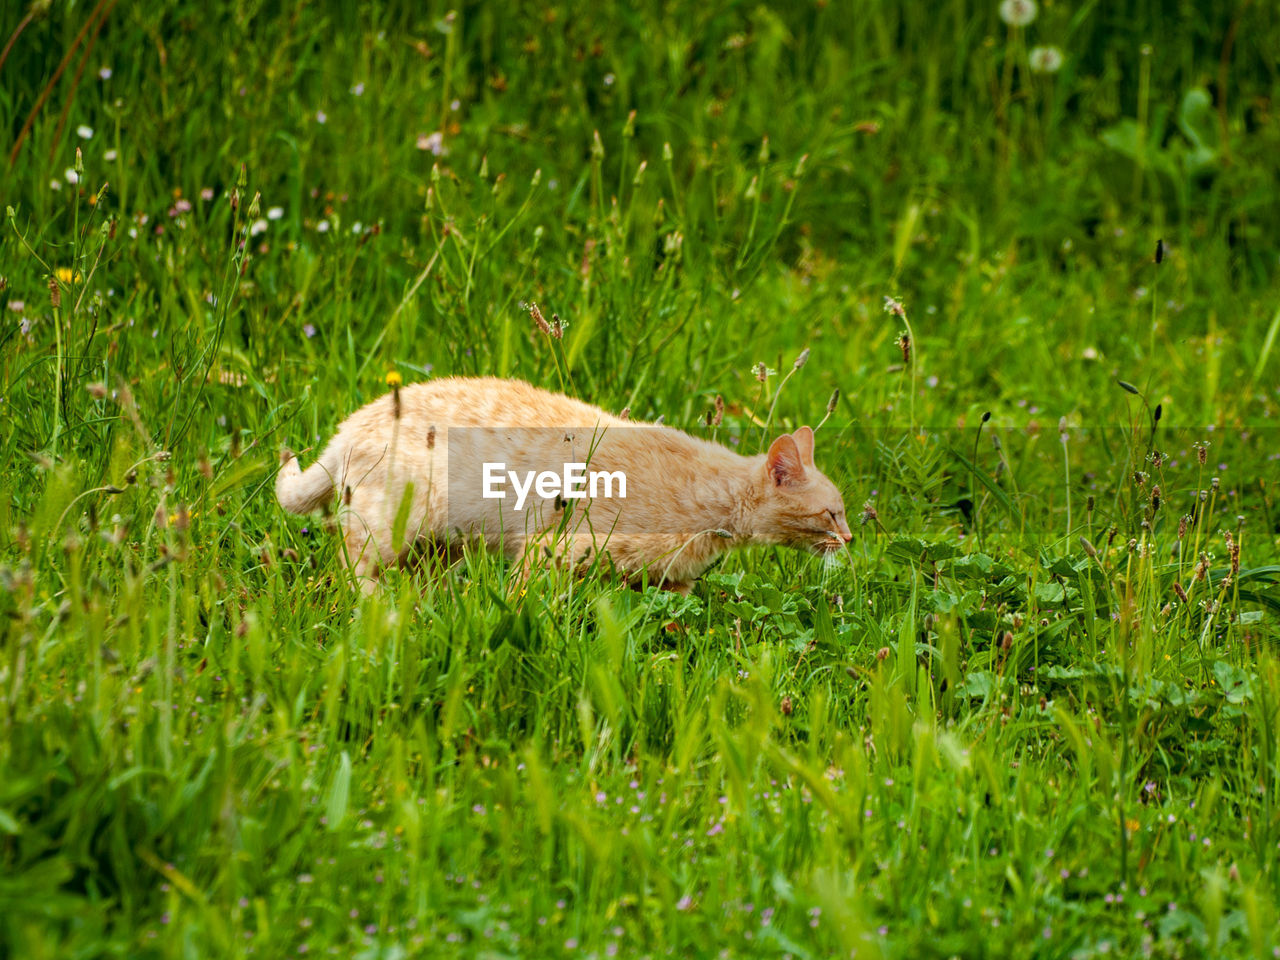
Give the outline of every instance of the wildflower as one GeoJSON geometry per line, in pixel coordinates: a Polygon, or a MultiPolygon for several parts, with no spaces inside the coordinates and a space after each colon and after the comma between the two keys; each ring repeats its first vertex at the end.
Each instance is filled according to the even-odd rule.
{"type": "Polygon", "coordinates": [[[428,135],[426,134],[419,135],[416,142],[417,149],[430,152],[437,157],[445,154],[442,131],[437,131],[428,135]]]}
{"type": "Polygon", "coordinates": [[[55,269],[55,276],[62,284],[67,285],[80,282],[82,276],[78,271],[74,271],[68,267],[60,267],[55,269]]]}
{"type": "Polygon", "coordinates": [[[50,180],[50,189],[54,191],[60,190],[62,186],[62,182],[55,178],[50,180]]]}
{"type": "Polygon", "coordinates": [[[810,355],[810,349],[805,347],[794,362],[793,367],[797,370],[804,366],[810,355]]]}
{"type": "Polygon", "coordinates": [[[386,385],[391,388],[397,388],[401,386],[403,382],[401,374],[395,370],[391,370],[386,374],[385,381],[386,385]]]}
{"type": "Polygon", "coordinates": [[[878,513],[872,501],[868,500],[864,503],[860,519],[860,524],[865,525],[870,522],[878,520],[878,513]]]}
{"type": "Polygon", "coordinates": [[[268,208],[266,215],[268,220],[278,220],[282,218],[283,214],[283,209],[278,206],[268,208]]]}
{"type": "Polygon", "coordinates": [[[687,894],[680,898],[676,905],[676,909],[681,912],[686,912],[693,908],[693,899],[687,894]]]}
{"type": "Polygon", "coordinates": [[[1058,72],[1063,64],[1063,55],[1060,49],[1055,46],[1035,46],[1029,53],[1029,63],[1031,71],[1035,73],[1050,74],[1058,72]]]}
{"type": "Polygon", "coordinates": [[[903,305],[900,301],[888,296],[884,296],[884,308],[886,312],[898,317],[905,317],[905,309],[903,305]]]}
{"type": "Polygon", "coordinates": [[[350,90],[351,94],[358,97],[363,95],[364,89],[364,85],[361,81],[351,86],[350,90]]]}
{"type": "Polygon", "coordinates": [[[315,226],[318,233],[327,233],[330,227],[328,220],[322,220],[315,226]]]}
{"type": "Polygon", "coordinates": [[[71,184],[77,184],[80,178],[79,175],[74,168],[69,167],[64,172],[64,179],[71,184]]]}
{"type": "Polygon", "coordinates": [[[309,339],[313,338],[317,332],[316,327],[310,323],[304,324],[302,329],[305,336],[309,339]]]}
{"type": "Polygon", "coordinates": [[[1233,576],[1238,575],[1240,567],[1240,544],[1234,540],[1230,531],[1225,531],[1224,536],[1225,542],[1229,553],[1231,564],[1231,571],[1233,576]]]}
{"type": "Polygon", "coordinates": [[[207,202],[212,200],[214,196],[214,190],[209,187],[204,187],[200,192],[200,196],[202,200],[207,202]]]}
{"type": "Polygon", "coordinates": [[[94,130],[90,127],[86,125],[79,125],[76,131],[78,136],[86,140],[92,139],[94,135],[94,130]]]}
{"type": "Polygon", "coordinates": [[[267,219],[259,218],[252,223],[250,227],[250,236],[256,236],[266,231],[268,227],[267,219]]]}
{"type": "Polygon", "coordinates": [[[549,336],[553,336],[553,331],[550,325],[548,324],[536,303],[530,303],[529,308],[531,316],[539,330],[543,333],[549,336]]]}
{"type": "Polygon", "coordinates": [[[112,67],[103,65],[98,71],[98,75],[101,80],[106,80],[112,77],[112,67]]]}
{"type": "Polygon", "coordinates": [[[7,302],[7,308],[8,310],[20,313],[24,311],[25,307],[25,302],[21,300],[12,300],[7,302]]]}
{"type": "Polygon", "coordinates": [[[322,110],[317,111],[315,116],[316,122],[323,125],[323,124],[327,123],[327,114],[322,110]]]}
{"type": "Polygon", "coordinates": [[[1037,15],[1037,6],[1034,0],[1003,0],[999,8],[1000,18],[1011,27],[1026,27],[1034,21],[1037,15]]]}

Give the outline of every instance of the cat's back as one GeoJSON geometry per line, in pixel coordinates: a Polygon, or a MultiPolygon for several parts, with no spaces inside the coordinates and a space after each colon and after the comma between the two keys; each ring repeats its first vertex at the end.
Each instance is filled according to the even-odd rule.
{"type": "MultiPolygon", "coordinates": [[[[520,380],[486,377],[449,377],[411,385],[400,390],[401,419],[416,425],[431,425],[442,431],[451,427],[576,427],[615,426],[626,422],[602,409],[564,395],[539,388],[520,380]]],[[[394,397],[388,393],[353,414],[344,426],[357,430],[365,430],[394,418],[394,397]]]]}

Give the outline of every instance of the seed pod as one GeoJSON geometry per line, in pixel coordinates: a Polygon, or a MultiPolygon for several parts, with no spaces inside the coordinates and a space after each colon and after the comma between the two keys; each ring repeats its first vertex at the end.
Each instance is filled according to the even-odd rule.
{"type": "Polygon", "coordinates": [[[547,322],[536,303],[530,303],[529,308],[531,316],[539,330],[546,335],[553,336],[553,332],[551,327],[547,322]]]}

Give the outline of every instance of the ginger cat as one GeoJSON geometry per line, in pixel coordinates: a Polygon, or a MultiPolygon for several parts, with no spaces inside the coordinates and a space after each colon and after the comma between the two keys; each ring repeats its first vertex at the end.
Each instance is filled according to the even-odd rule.
{"type": "Polygon", "coordinates": [[[277,499],[286,510],[302,514],[322,507],[337,495],[347,562],[368,592],[383,568],[407,561],[414,550],[442,546],[451,554],[465,542],[482,542],[520,560],[522,573],[541,554],[581,568],[605,558],[632,583],[643,579],[683,593],[726,548],[753,543],[782,544],[821,553],[837,550],[851,540],[840,492],[814,465],[814,433],[807,425],[775,439],[766,454],[746,456],[672,428],[628,421],[582,402],[517,381],[493,378],[448,378],[412,385],[380,397],[346,419],[317,461],[303,472],[292,452],[285,449],[276,482],[277,499]],[[535,478],[538,471],[564,475],[564,482],[535,478]],[[574,476],[561,470],[564,464],[577,464],[574,476]]]}

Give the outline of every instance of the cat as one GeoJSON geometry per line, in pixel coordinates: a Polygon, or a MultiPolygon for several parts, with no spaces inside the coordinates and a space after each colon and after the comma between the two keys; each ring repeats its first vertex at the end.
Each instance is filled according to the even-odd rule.
{"type": "Polygon", "coordinates": [[[291,450],[282,450],[276,497],[287,511],[307,514],[337,499],[346,563],[368,593],[387,567],[409,561],[417,549],[446,549],[452,557],[462,544],[481,542],[520,562],[517,569],[527,577],[530,563],[549,557],[579,569],[606,562],[633,584],[647,581],[683,593],[727,548],[749,544],[779,544],[828,555],[852,540],[840,491],[814,464],[814,433],[807,425],[777,437],[764,454],[745,456],[673,428],[623,419],[581,401],[516,380],[460,377],[434,380],[395,390],[364,406],[342,423],[318,460],[303,472],[291,450]],[[564,464],[576,464],[572,483],[532,485],[537,470],[555,475],[564,464]],[[574,492],[587,486],[584,468],[609,480],[580,498],[574,492]],[[522,486],[528,502],[517,511],[522,486]]]}

